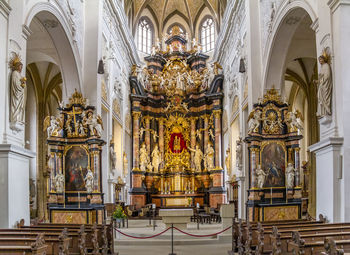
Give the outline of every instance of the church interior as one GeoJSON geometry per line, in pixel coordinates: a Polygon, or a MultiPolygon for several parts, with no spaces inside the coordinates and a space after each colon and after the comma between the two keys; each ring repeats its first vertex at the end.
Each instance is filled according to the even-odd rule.
{"type": "Polygon", "coordinates": [[[350,0],[10,0],[0,0],[0,85],[3,89],[0,100],[0,254],[118,254],[122,255],[151,254],[350,254],[350,171],[350,123],[346,118],[350,103],[350,49],[350,0]]]}

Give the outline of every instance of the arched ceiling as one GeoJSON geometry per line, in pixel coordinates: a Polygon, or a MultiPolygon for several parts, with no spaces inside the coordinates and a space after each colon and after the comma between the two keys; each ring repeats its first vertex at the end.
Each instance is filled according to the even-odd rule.
{"type": "Polygon", "coordinates": [[[144,9],[148,9],[157,23],[159,34],[161,32],[166,24],[173,16],[177,15],[183,18],[192,33],[198,21],[199,23],[198,18],[205,7],[208,8],[216,23],[219,27],[220,22],[226,6],[227,0],[125,0],[125,11],[128,16],[132,15],[132,28],[135,33],[135,27],[138,21],[141,17],[144,9]]]}

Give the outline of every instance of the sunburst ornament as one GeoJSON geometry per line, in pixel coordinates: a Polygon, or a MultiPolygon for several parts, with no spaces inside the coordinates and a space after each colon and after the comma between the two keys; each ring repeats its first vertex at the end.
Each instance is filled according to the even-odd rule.
{"type": "Polygon", "coordinates": [[[21,60],[22,62],[20,55],[17,53],[13,53],[13,57],[10,59],[9,63],[9,67],[12,71],[18,69],[16,68],[20,65],[22,65],[22,64],[21,60]]]}

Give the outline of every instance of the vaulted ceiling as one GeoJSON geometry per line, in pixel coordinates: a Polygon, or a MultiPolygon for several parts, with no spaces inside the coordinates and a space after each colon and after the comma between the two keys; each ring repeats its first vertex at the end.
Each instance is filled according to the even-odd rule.
{"type": "Polygon", "coordinates": [[[154,19],[160,35],[168,21],[174,16],[177,15],[181,17],[190,29],[191,35],[195,29],[196,25],[200,21],[198,20],[202,12],[207,7],[216,22],[218,29],[226,6],[227,0],[125,0],[125,9],[126,13],[129,17],[129,23],[131,20],[131,27],[134,34],[136,26],[144,11],[146,8],[150,12],[154,19]]]}

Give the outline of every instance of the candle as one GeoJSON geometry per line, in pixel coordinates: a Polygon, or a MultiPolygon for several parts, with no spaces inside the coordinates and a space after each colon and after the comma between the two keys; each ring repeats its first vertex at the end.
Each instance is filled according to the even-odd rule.
{"type": "Polygon", "coordinates": [[[272,205],[272,187],[270,187],[270,202],[272,205]]]}

